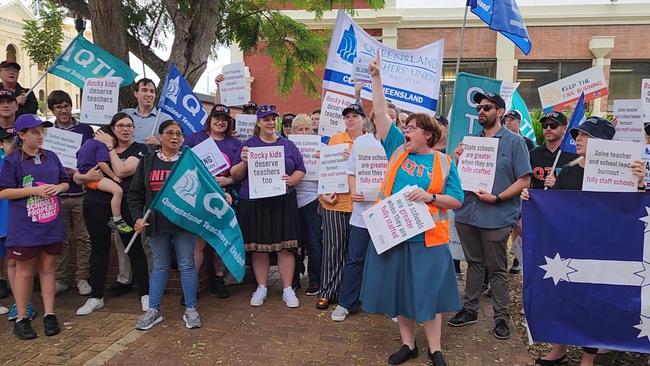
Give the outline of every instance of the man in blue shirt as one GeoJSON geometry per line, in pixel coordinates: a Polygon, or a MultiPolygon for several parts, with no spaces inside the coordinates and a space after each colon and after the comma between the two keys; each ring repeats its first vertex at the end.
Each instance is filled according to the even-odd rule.
{"type": "Polygon", "coordinates": [[[174,120],[171,116],[161,111],[154,105],[156,97],[156,85],[151,79],[143,78],[134,83],[134,95],[137,100],[137,106],[134,108],[127,108],[122,111],[126,113],[133,119],[135,129],[134,134],[135,142],[144,143],[148,145],[159,145],[158,139],[154,136],[157,132],[158,126],[163,122],[167,120],[174,120]]]}
{"type": "MultiPolygon", "coordinates": [[[[449,325],[458,327],[478,322],[477,313],[486,269],[489,275],[495,323],[494,336],[500,339],[508,339],[510,334],[508,325],[510,300],[507,271],[507,243],[511,230],[519,215],[521,191],[529,186],[531,170],[528,151],[524,140],[501,125],[501,121],[505,110],[505,102],[497,93],[476,93],[473,98],[479,113],[478,120],[483,129],[477,136],[499,139],[494,182],[491,192],[482,191],[472,192],[465,191],[465,199],[462,207],[455,212],[455,223],[468,265],[463,309],[448,321],[449,325]]],[[[461,144],[454,153],[457,160],[463,149],[461,144]]]]}

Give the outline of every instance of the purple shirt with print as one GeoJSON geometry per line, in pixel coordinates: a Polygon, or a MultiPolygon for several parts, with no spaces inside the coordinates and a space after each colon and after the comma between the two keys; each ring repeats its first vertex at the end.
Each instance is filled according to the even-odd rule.
{"type": "MultiPolygon", "coordinates": [[[[284,146],[285,174],[290,175],[295,171],[298,170],[306,172],[302,156],[295,144],[289,140],[283,137],[278,137],[275,143],[266,143],[257,136],[254,136],[243,143],[243,146],[254,147],[284,146]]],[[[249,181],[247,173],[242,182],[239,192],[240,198],[249,200],[249,181]]],[[[287,187],[287,193],[291,192],[296,188],[292,187],[287,187]]],[[[241,149],[239,154],[241,157],[241,149]]]]}
{"type": "MultiPolygon", "coordinates": [[[[9,200],[9,225],[6,242],[7,247],[17,246],[15,247],[38,246],[61,243],[65,240],[65,232],[63,218],[60,212],[60,198],[55,196],[50,199],[32,196],[20,199],[9,200]]],[[[0,173],[0,190],[8,188],[20,188],[48,184],[57,184],[68,181],[68,176],[59,159],[54,152],[42,149],[38,159],[27,155],[21,149],[17,149],[6,157],[0,173]]]]}
{"type": "Polygon", "coordinates": [[[77,168],[80,173],[85,174],[96,165],[100,162],[104,162],[109,163],[110,161],[109,152],[107,146],[103,142],[93,139],[89,139],[82,145],[77,154],[77,168]]]}

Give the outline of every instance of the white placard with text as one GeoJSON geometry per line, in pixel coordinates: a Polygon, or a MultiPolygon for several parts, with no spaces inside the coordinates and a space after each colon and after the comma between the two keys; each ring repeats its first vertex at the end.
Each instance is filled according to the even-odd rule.
{"type": "Polygon", "coordinates": [[[265,147],[250,147],[248,150],[248,168],[249,190],[249,197],[252,199],[270,197],[282,195],[286,193],[286,182],[281,178],[285,173],[284,146],[269,146],[265,147]]]}
{"type": "Polygon", "coordinates": [[[643,149],[643,144],[639,142],[621,141],[613,141],[592,138],[588,140],[586,152],[586,157],[582,190],[587,191],[622,192],[633,192],[637,191],[638,179],[632,174],[631,163],[636,160],[641,160],[643,149]]]}
{"type": "Polygon", "coordinates": [[[345,193],[349,192],[348,176],[346,170],[346,164],[347,160],[343,155],[344,150],[348,148],[348,144],[339,144],[331,146],[322,146],[320,152],[318,188],[318,194],[345,193]]]}
{"type": "Polygon", "coordinates": [[[458,163],[458,172],[460,177],[463,191],[477,191],[481,190],[491,193],[494,181],[496,170],[496,162],[499,138],[465,136],[463,140],[463,152],[460,157],[458,163]]]}
{"type": "Polygon", "coordinates": [[[47,150],[53,151],[57,156],[65,168],[73,169],[77,169],[77,161],[76,154],[80,148],[83,137],[81,134],[56,128],[48,128],[42,147],[47,150]]]}
{"type": "Polygon", "coordinates": [[[303,180],[314,181],[318,181],[318,176],[319,160],[316,156],[316,152],[320,149],[321,141],[321,137],[317,135],[290,134],[289,139],[294,143],[301,153],[306,170],[306,173],[303,180]]]}

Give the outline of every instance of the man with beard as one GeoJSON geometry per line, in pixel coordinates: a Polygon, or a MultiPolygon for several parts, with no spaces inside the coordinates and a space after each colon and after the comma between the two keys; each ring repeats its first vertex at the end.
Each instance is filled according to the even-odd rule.
{"type": "Polygon", "coordinates": [[[126,113],[133,119],[135,132],[134,133],[135,141],[137,142],[155,146],[159,145],[158,139],[153,136],[161,122],[168,120],[175,120],[172,117],[156,108],[154,104],[156,97],[156,86],[152,79],[143,78],[134,83],[134,95],[137,101],[137,106],[134,108],[127,108],[122,111],[126,113]]]}
{"type": "MultiPolygon", "coordinates": [[[[488,271],[495,319],[494,335],[499,339],[508,339],[510,334],[508,324],[510,299],[507,272],[507,243],[511,230],[519,215],[521,191],[529,186],[531,170],[528,151],[524,140],[500,125],[505,109],[505,101],[496,93],[476,93],[472,100],[477,104],[478,120],[483,129],[477,136],[499,139],[496,163],[496,171],[492,192],[481,191],[472,192],[464,191],[465,197],[462,207],[455,212],[455,223],[468,265],[463,309],[448,321],[449,326],[458,327],[478,322],[479,301],[483,286],[484,272],[488,271]]],[[[462,143],[454,153],[457,160],[462,153],[463,148],[462,143]]]]}
{"type": "Polygon", "coordinates": [[[18,105],[18,110],[15,116],[16,118],[23,114],[36,114],[38,109],[38,103],[33,92],[28,94],[27,95],[28,89],[21,86],[18,82],[19,73],[21,68],[19,64],[13,61],[7,60],[0,63],[0,89],[6,89],[11,91],[14,93],[16,101],[18,105]]]}
{"type": "Polygon", "coordinates": [[[543,189],[546,187],[552,188],[555,183],[555,178],[563,166],[579,157],[574,153],[559,151],[568,124],[566,116],[560,112],[549,112],[540,120],[545,140],[545,143],[530,151],[530,160],[532,171],[531,188],[536,189],[543,189]],[[553,172],[553,164],[559,152],[561,154],[553,172]]]}

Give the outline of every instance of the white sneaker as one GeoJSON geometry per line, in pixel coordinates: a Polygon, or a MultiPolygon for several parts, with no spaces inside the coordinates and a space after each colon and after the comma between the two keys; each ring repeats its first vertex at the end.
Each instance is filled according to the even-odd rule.
{"type": "Polygon", "coordinates": [[[55,294],[59,294],[64,292],[68,290],[68,285],[60,281],[55,281],[55,294]]]}
{"type": "Polygon", "coordinates": [[[143,312],[147,312],[149,309],[149,295],[145,295],[141,296],[141,302],[142,310],[143,312]]]}
{"type": "Polygon", "coordinates": [[[92,289],[87,280],[79,280],[77,284],[78,291],[80,295],[85,296],[90,295],[92,289]]]}
{"type": "Polygon", "coordinates": [[[337,306],[331,315],[331,319],[334,321],[340,322],[345,320],[349,314],[349,311],[344,307],[340,305],[337,305],[337,306]]]}
{"type": "Polygon", "coordinates": [[[77,308],[76,315],[80,316],[87,315],[98,309],[102,308],[104,305],[103,298],[89,298],[83,306],[78,309],[77,308]]]}
{"type": "Polygon", "coordinates": [[[283,289],[283,300],[288,307],[291,308],[295,308],[299,307],[299,301],[292,287],[288,287],[283,289]]]}
{"type": "Polygon", "coordinates": [[[264,302],[267,297],[267,289],[266,287],[258,286],[256,290],[252,295],[250,302],[250,305],[255,306],[261,306],[264,302]]]}
{"type": "Polygon", "coordinates": [[[3,315],[8,313],[9,311],[9,309],[1,305],[0,306],[0,315],[3,315]]]}

